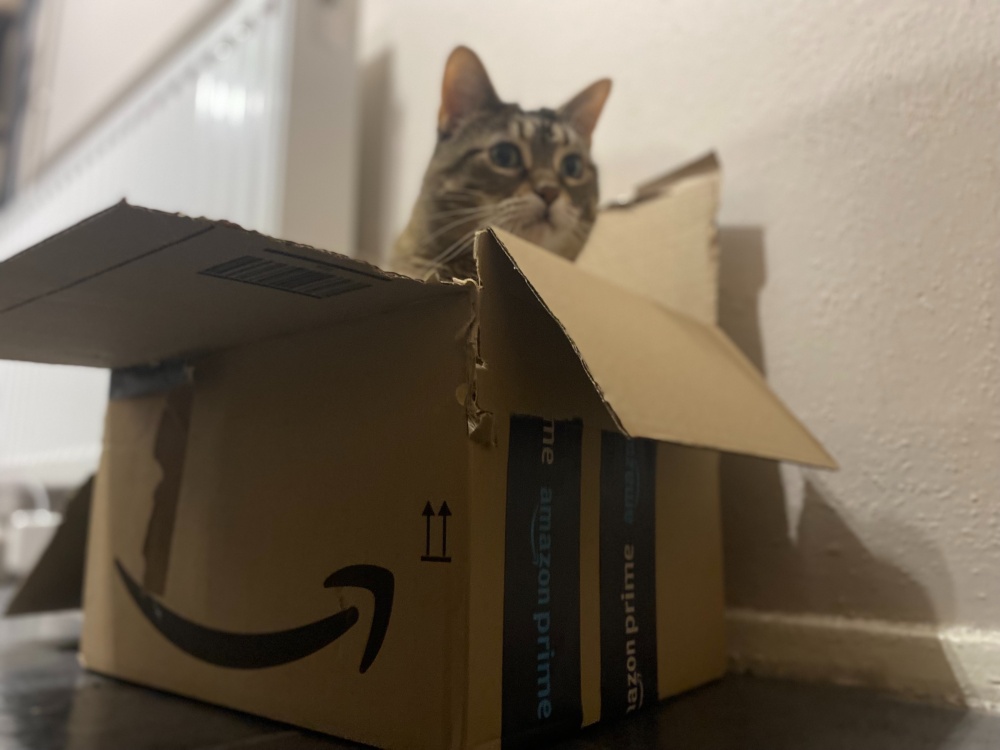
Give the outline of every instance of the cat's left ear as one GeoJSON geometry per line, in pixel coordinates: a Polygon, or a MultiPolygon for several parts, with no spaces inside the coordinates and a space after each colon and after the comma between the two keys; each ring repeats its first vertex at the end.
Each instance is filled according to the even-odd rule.
{"type": "Polygon", "coordinates": [[[451,135],[459,123],[475,112],[492,109],[501,106],[501,102],[479,57],[469,47],[459,46],[452,51],[447,61],[442,86],[442,96],[438,119],[438,137],[445,138],[451,135]]]}
{"type": "Polygon", "coordinates": [[[569,121],[574,128],[585,140],[589,147],[591,136],[611,90],[612,84],[610,79],[605,78],[597,81],[590,85],[557,110],[559,115],[569,121]]]}

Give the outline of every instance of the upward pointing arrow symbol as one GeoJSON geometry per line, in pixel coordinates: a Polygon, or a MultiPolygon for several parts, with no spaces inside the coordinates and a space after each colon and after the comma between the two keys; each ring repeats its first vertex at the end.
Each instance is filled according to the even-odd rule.
{"type": "Polygon", "coordinates": [[[447,557],[447,520],[452,514],[446,502],[444,500],[438,514],[442,519],[442,546],[441,557],[447,557]]]}
{"type": "Polygon", "coordinates": [[[430,502],[428,500],[421,514],[425,517],[426,525],[425,557],[430,556],[431,532],[431,520],[435,514],[430,502]]]}
{"type": "Polygon", "coordinates": [[[451,559],[447,550],[447,520],[453,514],[446,501],[442,504],[436,513],[430,502],[426,503],[421,513],[425,520],[425,550],[420,559],[425,562],[433,562],[450,563],[451,559]],[[441,555],[431,555],[431,521],[436,516],[441,518],[441,555]]]}

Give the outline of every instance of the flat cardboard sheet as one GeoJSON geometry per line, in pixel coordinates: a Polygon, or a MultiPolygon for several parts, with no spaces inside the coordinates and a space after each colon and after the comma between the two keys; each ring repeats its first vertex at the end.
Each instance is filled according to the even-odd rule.
{"type": "Polygon", "coordinates": [[[718,254],[715,219],[720,189],[720,169],[715,156],[710,154],[639,187],[630,203],[611,205],[600,212],[584,250],[575,263],[581,268],[677,311],[711,324],[716,321],[718,290],[718,254]]]}
{"type": "Polygon", "coordinates": [[[364,262],[272,238],[220,221],[197,219],[128,205],[123,202],[3,262],[0,266],[0,358],[113,368],[148,364],[201,353],[403,305],[456,291],[453,286],[425,284],[386,273],[364,262]]]}

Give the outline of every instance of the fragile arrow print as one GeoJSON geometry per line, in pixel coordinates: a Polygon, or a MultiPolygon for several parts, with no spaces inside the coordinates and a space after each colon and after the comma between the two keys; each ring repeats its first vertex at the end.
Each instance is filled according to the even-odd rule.
{"type": "Polygon", "coordinates": [[[421,514],[425,517],[426,525],[425,557],[430,555],[431,535],[431,520],[435,514],[431,504],[428,500],[421,514]]]}
{"type": "MultiPolygon", "coordinates": [[[[239,669],[257,669],[281,665],[306,657],[330,644],[350,629],[359,619],[358,608],[351,606],[326,618],[288,630],[263,633],[237,633],[215,629],[192,622],[162,605],[141,587],[116,559],[115,566],[127,590],[146,619],[170,642],[193,657],[217,666],[239,669]]],[[[378,655],[388,629],[394,594],[394,575],[388,570],[374,565],[355,565],[343,568],[330,575],[324,583],[324,588],[357,587],[368,589],[374,595],[374,609],[370,631],[359,669],[364,674],[378,655]]]]}
{"type": "Polygon", "coordinates": [[[442,519],[442,557],[447,556],[447,520],[452,514],[446,500],[444,501],[438,513],[438,514],[442,519]]]}

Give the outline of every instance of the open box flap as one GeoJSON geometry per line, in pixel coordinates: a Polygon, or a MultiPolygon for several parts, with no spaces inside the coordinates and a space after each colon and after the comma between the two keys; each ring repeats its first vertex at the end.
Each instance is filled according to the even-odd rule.
{"type": "Polygon", "coordinates": [[[636,188],[636,195],[640,199],[659,195],[675,186],[687,181],[695,179],[706,178],[717,180],[720,170],[720,165],[717,155],[713,152],[709,152],[660,176],[643,183],[636,188]]]}
{"type": "Polygon", "coordinates": [[[719,263],[716,224],[721,182],[721,169],[713,153],[637,187],[630,199],[618,202],[600,211],[583,251],[576,260],[577,267],[703,322],[714,323],[717,317],[719,263]]]}
{"type": "Polygon", "coordinates": [[[469,294],[458,285],[429,284],[387,273],[358,260],[261,235],[226,222],[194,218],[138,207],[122,202],[0,263],[0,358],[50,363],[110,367],[142,365],[231,346],[337,320],[369,314],[443,294],[469,294]]]}
{"type": "Polygon", "coordinates": [[[709,152],[660,176],[647,181],[637,186],[629,200],[616,202],[607,208],[612,209],[629,207],[643,201],[658,197],[669,191],[673,187],[690,180],[705,178],[718,183],[720,167],[717,155],[713,152],[709,152]]]}
{"type": "Polygon", "coordinates": [[[566,334],[617,424],[628,435],[833,468],[837,463],[770,390],[762,377],[720,330],[670,310],[582,270],[565,260],[499,229],[479,234],[476,253],[504,253],[566,334]]]}

